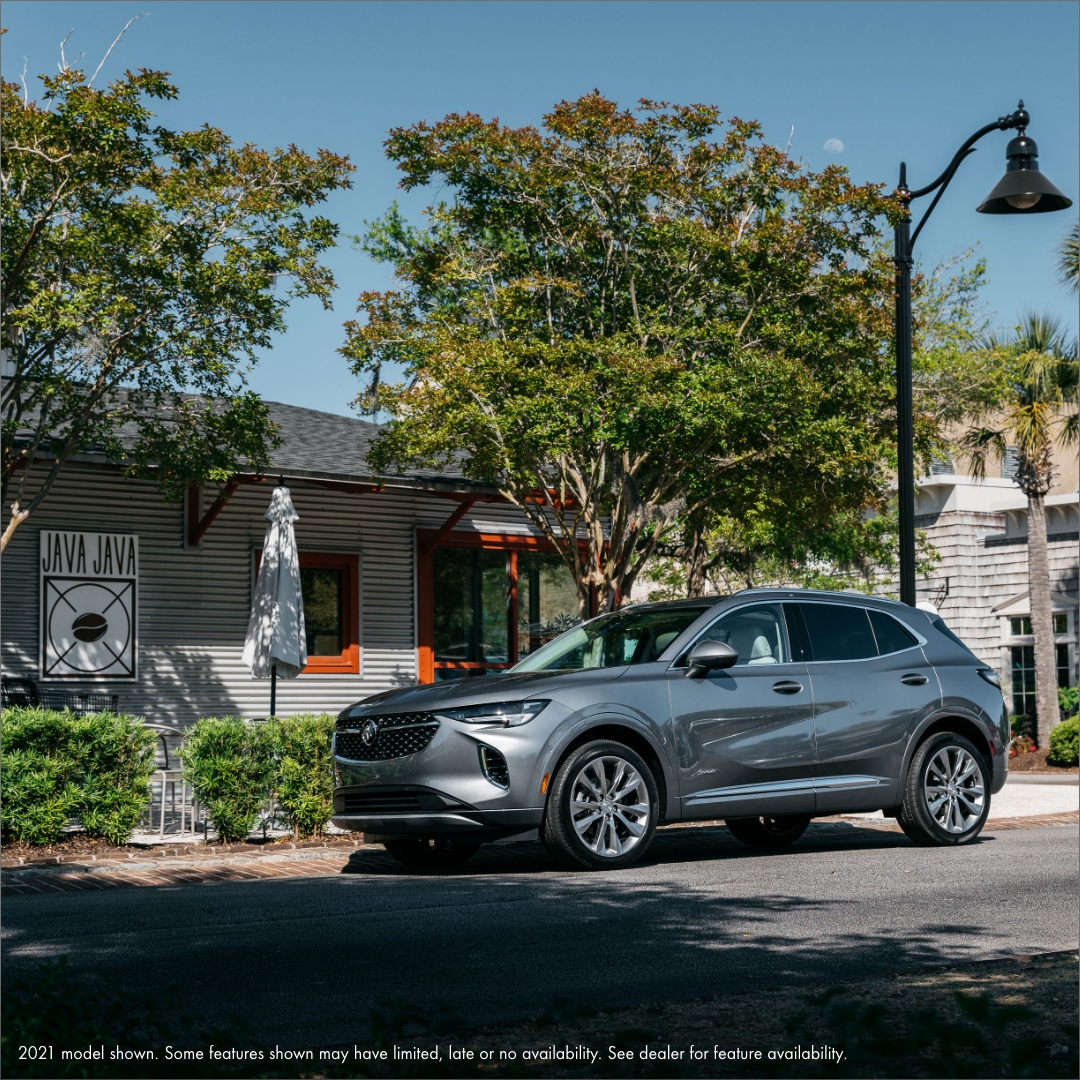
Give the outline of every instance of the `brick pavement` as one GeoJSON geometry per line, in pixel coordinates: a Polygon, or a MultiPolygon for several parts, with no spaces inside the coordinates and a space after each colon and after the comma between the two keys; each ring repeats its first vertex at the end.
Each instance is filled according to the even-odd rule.
{"type": "MultiPolygon", "coordinates": [[[[327,877],[344,873],[383,874],[408,873],[385,854],[381,846],[353,841],[332,843],[255,857],[239,848],[229,850],[201,847],[163,856],[160,851],[139,854],[138,858],[75,861],[77,856],[66,856],[63,863],[34,860],[35,866],[6,867],[0,873],[0,896],[155,886],[180,886],[275,879],[327,877]]],[[[691,855],[704,844],[722,840],[740,848],[719,822],[682,824],[663,830],[663,847],[672,847],[671,855],[691,855]]],[[[877,833],[901,833],[899,826],[889,819],[858,819],[828,818],[815,820],[805,839],[828,844],[852,839],[852,831],[865,829],[877,833]]],[[[486,848],[477,871],[512,871],[528,862],[534,869],[548,858],[539,845],[506,845],[486,848]]],[[[1080,811],[988,820],[986,832],[1080,824],[1080,811]]]]}

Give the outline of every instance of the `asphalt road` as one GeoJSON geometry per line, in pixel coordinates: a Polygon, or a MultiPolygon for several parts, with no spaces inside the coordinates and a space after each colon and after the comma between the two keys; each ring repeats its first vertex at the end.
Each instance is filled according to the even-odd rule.
{"type": "Polygon", "coordinates": [[[454,877],[413,876],[380,852],[360,852],[340,877],[20,896],[4,901],[3,960],[7,984],[43,958],[68,956],[75,975],[102,973],[125,984],[156,988],[176,978],[186,1002],[201,1015],[242,1014],[262,1040],[311,1046],[363,1040],[372,1004],[394,996],[426,1009],[445,1002],[472,1024],[536,1015],[560,998],[603,1010],[783,984],[828,985],[830,981],[880,975],[954,962],[1078,947],[1078,830],[1072,826],[1001,831],[962,849],[919,849],[900,835],[837,826],[813,828],[795,847],[764,855],[738,845],[724,830],[678,829],[660,833],[644,865],[609,875],[559,870],[539,845],[487,848],[454,877]]]}

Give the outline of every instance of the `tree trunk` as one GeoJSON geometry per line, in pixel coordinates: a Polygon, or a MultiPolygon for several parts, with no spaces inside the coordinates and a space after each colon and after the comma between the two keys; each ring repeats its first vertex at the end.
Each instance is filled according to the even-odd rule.
{"type": "Polygon", "coordinates": [[[1037,726],[1037,739],[1040,750],[1049,747],[1049,732],[1059,719],[1057,692],[1056,650],[1054,642],[1047,546],[1047,540],[1044,497],[1042,493],[1028,492],[1028,566],[1030,613],[1034,644],[1037,726]]]}

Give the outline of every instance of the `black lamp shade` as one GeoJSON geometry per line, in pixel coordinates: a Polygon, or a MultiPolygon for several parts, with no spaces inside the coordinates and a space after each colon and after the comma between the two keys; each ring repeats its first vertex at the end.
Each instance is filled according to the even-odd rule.
{"type": "Polygon", "coordinates": [[[978,208],[978,212],[990,214],[1026,214],[1050,212],[1067,209],[1073,202],[1056,188],[1039,170],[1037,145],[1031,137],[1021,134],[1009,142],[1007,149],[1008,164],[1006,173],[978,208]]]}

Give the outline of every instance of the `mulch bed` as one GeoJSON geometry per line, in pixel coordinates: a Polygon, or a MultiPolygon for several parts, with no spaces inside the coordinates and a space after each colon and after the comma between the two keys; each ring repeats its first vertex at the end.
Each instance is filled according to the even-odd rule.
{"type": "Polygon", "coordinates": [[[293,851],[324,849],[345,851],[364,846],[363,834],[359,833],[297,841],[287,839],[252,840],[246,843],[226,844],[216,842],[204,843],[146,844],[131,843],[119,846],[76,833],[55,844],[42,846],[6,840],[0,850],[0,868],[15,869],[24,867],[81,864],[100,861],[155,860],[175,856],[216,858],[223,854],[244,855],[254,859],[270,855],[280,855],[293,851]]]}
{"type": "Polygon", "coordinates": [[[1076,774],[1080,769],[1077,765],[1069,766],[1057,766],[1048,762],[1049,749],[1038,749],[1024,754],[1020,754],[1009,759],[1008,767],[1011,773],[1038,773],[1051,775],[1068,774],[1076,774]]]}

